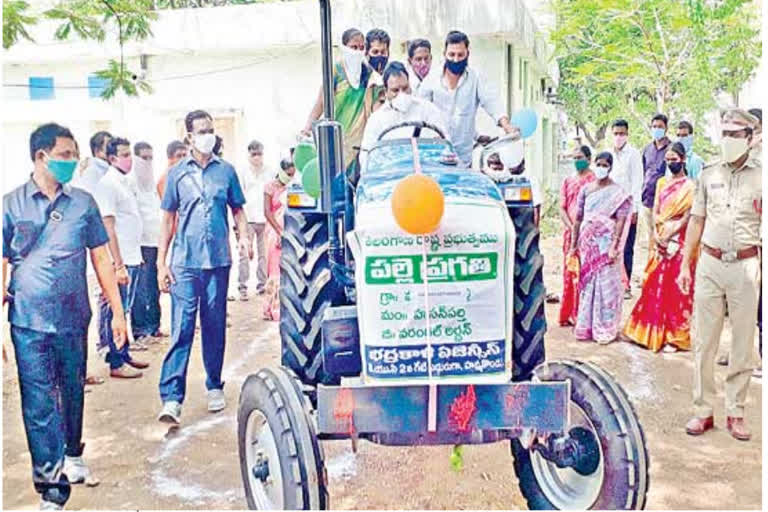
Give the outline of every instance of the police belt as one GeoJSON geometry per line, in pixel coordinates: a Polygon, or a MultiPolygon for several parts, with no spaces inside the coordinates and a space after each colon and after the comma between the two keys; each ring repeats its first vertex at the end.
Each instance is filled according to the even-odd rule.
{"type": "Polygon", "coordinates": [[[714,248],[702,243],[702,250],[715,258],[725,262],[734,262],[758,256],[759,252],[759,248],[757,246],[753,246],[736,251],[724,251],[720,249],[714,248]]]}

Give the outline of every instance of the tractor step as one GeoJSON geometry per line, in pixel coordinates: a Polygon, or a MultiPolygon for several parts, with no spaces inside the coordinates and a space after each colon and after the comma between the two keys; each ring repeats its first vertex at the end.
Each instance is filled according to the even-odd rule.
{"type": "Polygon", "coordinates": [[[475,385],[436,385],[436,428],[429,430],[429,385],[389,386],[317,386],[318,405],[317,409],[318,435],[323,438],[336,439],[355,436],[379,441],[383,444],[402,444],[394,438],[412,439],[415,435],[423,444],[449,444],[460,438],[465,442],[484,443],[518,436],[525,429],[532,429],[541,434],[565,432],[567,426],[570,394],[569,383],[565,382],[533,383],[529,382],[475,385]],[[488,431],[506,431],[503,436],[487,436],[488,431]]]}

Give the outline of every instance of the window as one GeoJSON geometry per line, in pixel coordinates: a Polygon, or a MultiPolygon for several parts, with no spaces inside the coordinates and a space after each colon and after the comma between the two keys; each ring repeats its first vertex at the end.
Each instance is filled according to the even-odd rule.
{"type": "Polygon", "coordinates": [[[43,100],[54,99],[55,96],[54,81],[53,77],[29,77],[29,94],[31,100],[43,100]]]}
{"type": "Polygon", "coordinates": [[[103,92],[107,85],[108,81],[95,75],[88,75],[88,92],[90,98],[100,98],[103,92]]]}

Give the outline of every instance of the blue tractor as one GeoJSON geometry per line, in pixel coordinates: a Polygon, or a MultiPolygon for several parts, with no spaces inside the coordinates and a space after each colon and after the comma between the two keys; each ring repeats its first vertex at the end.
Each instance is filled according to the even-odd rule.
{"type": "MultiPolygon", "coordinates": [[[[248,506],[253,509],[329,509],[330,501],[321,440],[363,440],[383,445],[454,445],[509,442],[521,491],[531,509],[644,509],[649,482],[649,461],[643,431],[626,393],[610,375],[593,364],[570,360],[544,361],[544,291],[538,229],[533,222],[530,181],[520,176],[498,185],[479,172],[457,166],[453,148],[438,128],[417,122],[393,126],[381,136],[354,185],[342,168],[342,132],[332,117],[330,0],[320,0],[325,116],[313,129],[319,158],[321,193],[316,199],[295,184],[288,190],[281,260],[281,367],[261,369],[247,378],[241,390],[238,413],[238,439],[241,470],[248,506]],[[439,230],[432,235],[412,236],[398,228],[390,212],[393,189],[416,169],[436,181],[444,195],[445,211],[439,230]],[[408,138],[388,138],[395,131],[408,130],[408,138]]],[[[483,159],[497,149],[493,144],[483,151],[483,159]]]]}

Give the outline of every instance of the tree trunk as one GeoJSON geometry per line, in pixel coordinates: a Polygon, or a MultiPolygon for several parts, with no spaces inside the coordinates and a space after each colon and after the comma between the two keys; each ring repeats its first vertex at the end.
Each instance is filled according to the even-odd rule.
{"type": "Polygon", "coordinates": [[[577,126],[584,134],[593,149],[598,146],[596,145],[603,140],[604,140],[607,127],[607,123],[599,126],[593,137],[593,135],[583,122],[577,121],[577,126]]]}

